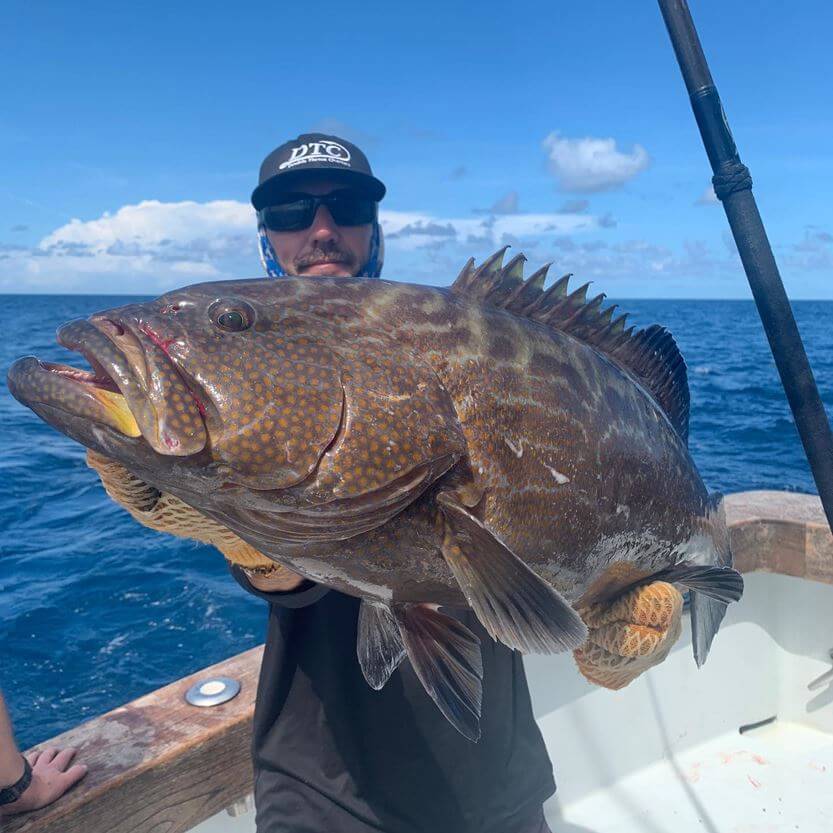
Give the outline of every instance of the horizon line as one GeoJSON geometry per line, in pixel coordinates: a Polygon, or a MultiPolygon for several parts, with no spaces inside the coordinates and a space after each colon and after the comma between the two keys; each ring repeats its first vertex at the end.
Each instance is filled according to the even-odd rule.
{"type": "MultiPolygon", "coordinates": [[[[126,298],[147,297],[154,298],[166,293],[149,293],[135,292],[131,293],[115,292],[62,292],[13,291],[9,292],[0,292],[0,297],[92,297],[122,297],[126,298]]],[[[725,297],[654,296],[636,295],[606,295],[605,301],[632,300],[667,301],[735,301],[754,302],[752,295],[741,297],[737,296],[725,297]]],[[[833,302],[833,297],[825,298],[809,297],[788,297],[789,302],[814,302],[829,303],[833,302]]],[[[437,286],[433,288],[448,288],[450,287],[437,286]]]]}

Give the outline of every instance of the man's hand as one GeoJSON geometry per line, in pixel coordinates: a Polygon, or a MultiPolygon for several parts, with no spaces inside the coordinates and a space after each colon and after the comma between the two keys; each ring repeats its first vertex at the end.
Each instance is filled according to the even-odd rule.
{"type": "Polygon", "coordinates": [[[663,661],[681,634],[682,596],[673,585],[659,581],[635,588],[612,602],[594,605],[579,611],[589,630],[588,641],[573,653],[579,670],[591,682],[603,687],[615,690],[626,686],[647,669],[663,661]]]}
{"type": "Polygon", "coordinates": [[[87,774],[86,764],[69,765],[77,750],[71,748],[62,750],[51,747],[41,751],[37,751],[26,756],[32,768],[32,778],[28,787],[16,801],[0,807],[0,815],[9,815],[37,810],[53,802],[65,793],[72,786],[87,774]]]}
{"type": "Polygon", "coordinates": [[[228,528],[209,518],[172,495],[162,492],[145,483],[119,463],[93,451],[87,450],[87,463],[99,476],[106,491],[113,500],[128,511],[139,523],[152,529],[181,537],[189,538],[215,546],[228,560],[245,568],[268,569],[275,563],[243,541],[228,528]]]}

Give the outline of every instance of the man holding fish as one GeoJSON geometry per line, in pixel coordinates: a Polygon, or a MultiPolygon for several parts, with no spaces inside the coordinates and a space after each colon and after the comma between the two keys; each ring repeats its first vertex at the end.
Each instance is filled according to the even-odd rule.
{"type": "MultiPolygon", "coordinates": [[[[270,603],[270,616],[253,729],[253,746],[257,824],[259,833],[332,833],[446,831],[453,833],[546,833],[542,804],[555,790],[551,765],[534,718],[520,655],[491,639],[471,612],[459,613],[462,622],[480,635],[483,646],[484,711],[477,745],[451,728],[405,663],[381,691],[370,689],[356,666],[356,630],[360,600],[319,586],[266,558],[259,562],[249,548],[224,546],[233,575],[244,588],[270,603]]],[[[385,191],[360,149],[338,137],[313,134],[282,144],[264,160],[252,201],[258,213],[258,245],[267,275],[379,277],[383,265],[383,240],[377,212],[385,191]]],[[[663,658],[679,634],[681,601],[677,595],[661,624],[670,636],[628,670],[629,679],[663,658]]],[[[583,664],[582,670],[591,677],[604,678],[604,665],[583,664]]],[[[625,644],[629,624],[620,626],[619,644],[625,644]]]]}
{"type": "Polygon", "coordinates": [[[733,570],[718,497],[708,495],[687,452],[688,394],[684,364],[669,334],[659,327],[633,333],[581,290],[566,295],[566,278],[543,290],[545,269],[521,281],[522,255],[501,267],[501,252],[476,269],[469,263],[448,291],[378,281],[384,254],[377,205],[386,192],[357,146],[337,137],[308,133],[279,147],[264,160],[253,196],[262,261],[273,282],[204,285],[63,326],[58,340],[88,357],[94,373],[22,358],[8,373],[11,392],[45,419],[84,444],[110,495],[147,526],[213,543],[224,553],[239,584],[270,604],[269,627],[255,708],[253,748],[259,833],[418,833],[541,833],[548,830],[541,805],[555,790],[550,762],[532,712],[520,652],[572,651],[585,678],[618,689],[666,656],[680,632],[681,586],[691,589],[694,657],[703,662],[728,602],[738,598],[743,584],[733,570]]]}

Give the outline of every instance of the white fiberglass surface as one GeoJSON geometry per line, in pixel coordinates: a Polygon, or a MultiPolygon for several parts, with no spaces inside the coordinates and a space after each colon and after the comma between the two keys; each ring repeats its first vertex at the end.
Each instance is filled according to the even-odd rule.
{"type": "Polygon", "coordinates": [[[829,833],[833,828],[833,736],[801,724],[777,722],[742,736],[732,732],[659,761],[561,808],[554,806],[550,815],[553,830],[557,833],[684,833],[696,831],[707,833],[782,833],[829,833]]]}
{"type": "Polygon", "coordinates": [[[829,652],[833,645],[833,587],[781,576],[758,574],[748,576],[744,600],[730,609],[703,669],[694,666],[688,632],[663,664],[618,693],[593,688],[580,677],[569,657],[531,657],[525,661],[536,713],[552,759],[558,786],[558,796],[547,803],[547,817],[555,833],[695,833],[772,833],[797,830],[813,833],[833,831],[833,685],[810,692],[806,685],[831,668],[829,652]],[[775,718],[759,728],[738,729],[775,718]]]}

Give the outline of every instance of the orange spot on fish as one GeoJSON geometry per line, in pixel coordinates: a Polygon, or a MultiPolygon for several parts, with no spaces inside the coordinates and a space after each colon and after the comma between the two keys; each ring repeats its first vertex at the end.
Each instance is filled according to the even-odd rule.
{"type": "MultiPolygon", "coordinates": [[[[152,342],[162,350],[169,359],[174,367],[176,366],[169,352],[169,347],[176,339],[172,337],[167,339],[163,338],[158,334],[146,323],[142,323],[139,328],[152,342]]],[[[188,390],[202,417],[206,417],[206,411],[204,405],[198,396],[189,387],[188,390]]]]}

